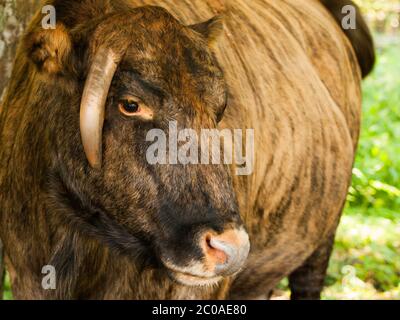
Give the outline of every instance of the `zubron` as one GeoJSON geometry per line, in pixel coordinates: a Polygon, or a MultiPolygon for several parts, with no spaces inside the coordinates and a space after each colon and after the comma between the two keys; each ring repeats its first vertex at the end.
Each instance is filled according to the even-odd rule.
{"type": "MultiPolygon", "coordinates": [[[[15,300],[144,300],[247,300],[269,297],[281,278],[288,277],[292,299],[307,300],[320,298],[337,228],[349,188],[361,121],[361,78],[370,72],[374,63],[374,47],[367,26],[357,9],[357,30],[341,30],[342,7],[352,2],[348,0],[314,0],[249,1],[115,0],[48,0],[45,5],[53,5],[57,14],[56,29],[43,29],[40,9],[21,37],[9,85],[0,106],[0,237],[15,300]],[[169,133],[170,120],[173,127],[194,129],[200,146],[202,129],[228,128],[231,142],[236,133],[243,138],[247,128],[254,128],[254,163],[251,176],[235,176],[236,165],[151,165],[146,160],[146,152],[153,143],[145,140],[151,128],[162,129],[166,135],[153,133],[153,140],[176,136],[175,150],[199,150],[183,139],[185,131],[169,133]],[[44,263],[55,268],[55,290],[47,280],[43,289],[41,271],[44,263]],[[212,18],[218,11],[225,16],[212,18]]],[[[150,316],[154,306],[187,306],[176,303],[158,302],[148,309],[150,316]]],[[[202,308],[201,312],[220,312],[214,306],[202,308]]],[[[187,307],[185,316],[200,312],[187,307]]],[[[177,162],[179,153],[167,155],[177,162]]],[[[247,163],[253,155],[247,151],[247,163]]],[[[166,152],[160,152],[166,163],[166,152]]],[[[175,308],[168,312],[183,312],[175,308]]]]}

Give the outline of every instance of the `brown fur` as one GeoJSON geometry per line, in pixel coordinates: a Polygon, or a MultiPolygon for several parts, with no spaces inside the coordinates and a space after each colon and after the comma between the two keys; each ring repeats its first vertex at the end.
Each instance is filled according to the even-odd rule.
{"type": "MultiPolygon", "coordinates": [[[[346,197],[359,131],[361,107],[360,70],[354,48],[319,0],[252,1],[178,0],[174,1],[140,0],[131,1],[133,7],[145,5],[160,5],[186,25],[202,22],[222,13],[224,17],[224,31],[212,45],[212,53],[204,36],[215,38],[209,27],[193,27],[197,34],[183,29],[164,11],[149,7],[136,12],[121,1],[70,1],[54,1],[62,26],[55,31],[39,31],[40,14],[35,17],[18,52],[12,78],[0,114],[1,149],[0,156],[0,237],[4,243],[15,298],[112,299],[166,299],[255,298],[268,294],[283,277],[290,275],[293,298],[317,298],[320,294],[335,232],[346,197]],[[256,156],[253,176],[237,177],[221,167],[175,168],[154,169],[161,181],[157,185],[133,154],[140,155],[144,151],[138,143],[148,125],[144,124],[132,134],[126,120],[117,116],[111,107],[116,88],[133,81],[128,74],[117,73],[107,108],[108,123],[104,131],[105,163],[101,173],[90,171],[79,141],[78,114],[83,81],[96,48],[105,41],[116,50],[126,50],[129,38],[134,38],[131,47],[147,44],[141,54],[129,49],[120,68],[137,70],[146,78],[159,78],[159,85],[174,97],[162,117],[178,120],[180,124],[196,128],[215,127],[225,108],[225,82],[228,89],[228,102],[219,128],[254,128],[256,136],[256,156]],[[250,236],[252,248],[248,261],[242,272],[213,287],[187,287],[174,283],[157,263],[141,258],[142,243],[126,235],[136,233],[139,226],[145,239],[148,234],[171,237],[167,222],[156,224],[151,214],[160,206],[160,183],[173,209],[196,213],[207,205],[216,211],[225,224],[241,225],[234,212],[238,210],[250,236]],[[54,264],[58,272],[58,290],[46,292],[41,288],[41,266],[54,264]],[[99,201],[102,205],[96,216],[88,214],[99,201]],[[186,53],[182,45],[187,43],[190,47],[186,53]]],[[[152,105],[161,105],[158,93],[146,95],[152,105]]],[[[188,245],[179,237],[177,245],[188,245]]]]}

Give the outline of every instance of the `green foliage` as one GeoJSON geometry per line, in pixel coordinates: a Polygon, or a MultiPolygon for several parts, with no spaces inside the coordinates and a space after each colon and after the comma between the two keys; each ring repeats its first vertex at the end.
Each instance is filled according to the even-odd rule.
{"type": "Polygon", "coordinates": [[[360,144],[358,149],[353,178],[353,182],[348,199],[351,207],[378,208],[386,208],[399,211],[400,205],[400,139],[400,93],[400,45],[396,44],[379,49],[377,65],[374,72],[364,83],[363,88],[364,92],[363,119],[360,144]]]}
{"type": "Polygon", "coordinates": [[[10,300],[12,299],[12,295],[11,290],[9,277],[8,273],[6,273],[5,284],[4,291],[4,295],[3,299],[6,300],[10,300]]]}

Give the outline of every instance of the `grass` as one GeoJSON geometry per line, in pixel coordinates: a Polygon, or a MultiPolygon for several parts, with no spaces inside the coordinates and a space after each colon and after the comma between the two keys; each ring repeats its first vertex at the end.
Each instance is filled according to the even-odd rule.
{"type": "Polygon", "coordinates": [[[342,218],[337,234],[335,248],[331,260],[326,281],[326,288],[323,294],[324,299],[400,299],[400,217],[399,212],[383,209],[378,210],[374,209],[367,210],[355,208],[347,208],[345,214],[342,218]]]}

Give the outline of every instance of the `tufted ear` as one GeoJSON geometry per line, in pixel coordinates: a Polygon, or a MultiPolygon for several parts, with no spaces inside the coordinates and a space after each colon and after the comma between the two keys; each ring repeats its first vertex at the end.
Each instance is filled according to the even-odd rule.
{"type": "Polygon", "coordinates": [[[55,29],[38,29],[28,32],[25,38],[24,44],[28,58],[34,63],[40,72],[50,74],[60,74],[67,68],[71,67],[70,63],[72,43],[69,33],[63,24],[58,23],[55,29]]]}
{"type": "Polygon", "coordinates": [[[222,15],[218,15],[204,22],[190,26],[192,29],[201,34],[207,39],[210,45],[213,45],[221,34],[222,34],[223,30],[223,17],[222,15]]]}

